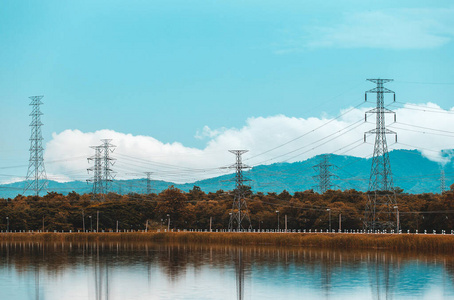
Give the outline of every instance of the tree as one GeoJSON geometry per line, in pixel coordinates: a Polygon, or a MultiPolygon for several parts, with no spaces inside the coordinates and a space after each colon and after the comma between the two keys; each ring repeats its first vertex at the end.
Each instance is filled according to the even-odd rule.
{"type": "Polygon", "coordinates": [[[202,198],[206,195],[205,194],[201,189],[201,188],[197,186],[193,186],[193,189],[191,190],[189,190],[189,192],[187,195],[188,199],[191,201],[199,201],[204,199],[202,198]]]}
{"type": "Polygon", "coordinates": [[[170,186],[169,188],[161,192],[158,196],[158,200],[159,202],[156,208],[157,214],[162,218],[166,218],[168,214],[175,229],[178,225],[183,223],[187,215],[185,208],[186,208],[187,204],[187,198],[185,194],[180,190],[174,187],[175,186],[170,186]]]}

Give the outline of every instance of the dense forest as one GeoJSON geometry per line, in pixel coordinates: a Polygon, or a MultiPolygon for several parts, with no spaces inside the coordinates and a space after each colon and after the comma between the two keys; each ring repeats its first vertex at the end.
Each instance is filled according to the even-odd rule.
{"type": "MultiPolygon", "coordinates": [[[[14,198],[0,199],[0,230],[23,230],[42,230],[55,231],[82,230],[84,225],[86,230],[95,230],[98,223],[99,230],[115,230],[118,223],[119,230],[143,230],[148,223],[149,229],[166,229],[170,218],[170,227],[174,229],[208,229],[211,217],[213,229],[227,229],[233,200],[233,193],[220,190],[214,193],[206,193],[196,186],[186,193],[172,186],[158,194],[136,194],[120,195],[113,193],[106,194],[102,201],[92,199],[92,194],[80,195],[74,192],[67,195],[51,192],[42,197],[18,195],[14,198]]],[[[285,216],[287,216],[288,229],[327,230],[331,216],[332,229],[339,229],[339,218],[342,222],[342,229],[362,229],[362,221],[368,194],[354,190],[330,190],[323,194],[318,194],[311,190],[291,194],[285,191],[281,193],[253,193],[247,190],[247,203],[253,229],[277,229],[279,220],[280,229],[284,228],[285,216]]],[[[402,230],[420,231],[445,230],[449,233],[454,227],[454,184],[450,190],[442,194],[413,194],[397,193],[397,200],[402,230]]]]}

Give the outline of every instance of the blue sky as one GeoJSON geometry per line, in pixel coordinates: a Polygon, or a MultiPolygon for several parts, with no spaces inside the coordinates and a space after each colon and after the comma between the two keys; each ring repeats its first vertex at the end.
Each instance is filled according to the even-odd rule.
{"type": "MultiPolygon", "coordinates": [[[[320,118],[337,115],[340,111],[361,102],[365,90],[372,88],[365,78],[395,78],[395,82],[389,85],[402,102],[421,103],[433,102],[445,109],[451,109],[454,91],[454,3],[450,1],[248,1],[61,1],[31,1],[3,0],[0,4],[0,54],[1,126],[8,129],[0,132],[0,165],[7,166],[28,164],[30,110],[27,96],[44,95],[43,133],[46,143],[65,130],[79,130],[84,133],[107,129],[120,133],[151,137],[165,144],[177,142],[189,148],[205,149],[219,133],[232,128],[242,129],[250,118],[265,118],[281,115],[291,118],[320,118]],[[211,129],[201,138],[205,126],[211,129]]],[[[17,174],[26,172],[18,168],[17,174]]]]}

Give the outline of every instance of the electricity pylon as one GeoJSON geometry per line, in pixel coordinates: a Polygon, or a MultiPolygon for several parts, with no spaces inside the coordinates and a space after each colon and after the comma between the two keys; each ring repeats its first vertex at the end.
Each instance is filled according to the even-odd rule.
{"type": "Polygon", "coordinates": [[[99,198],[99,200],[104,200],[106,195],[111,189],[111,184],[114,178],[113,174],[114,172],[111,168],[114,163],[114,158],[110,157],[110,153],[114,151],[115,146],[110,143],[111,139],[102,139],[103,144],[98,146],[92,146],[91,148],[95,150],[95,155],[89,158],[87,162],[94,161],[93,167],[87,169],[88,172],[92,171],[94,176],[86,181],[89,182],[93,182],[92,196],[92,200],[95,200],[99,198]]]}
{"type": "Polygon", "coordinates": [[[44,96],[30,96],[31,101],[30,106],[32,106],[32,113],[29,115],[32,116],[32,122],[30,123],[31,133],[30,141],[31,143],[29,151],[30,151],[29,165],[26,180],[26,185],[24,189],[24,193],[29,190],[33,190],[34,194],[38,197],[41,191],[47,191],[48,183],[44,164],[42,140],[43,141],[41,126],[44,124],[40,121],[43,114],[40,110],[40,105],[44,103],[41,100],[44,96]]]}
{"type": "Polygon", "coordinates": [[[329,159],[330,155],[325,154],[321,156],[321,160],[320,163],[312,167],[319,173],[317,175],[313,176],[313,179],[319,184],[315,187],[317,187],[320,193],[323,194],[334,186],[332,183],[331,178],[334,177],[338,177],[331,172],[331,168],[335,166],[329,162],[329,159]]]}
{"type": "Polygon", "coordinates": [[[151,187],[151,174],[153,174],[153,172],[145,172],[141,173],[126,173],[127,175],[131,175],[142,176],[144,173],[146,176],[146,194],[151,194],[153,189],[151,187]]]}
{"type": "Polygon", "coordinates": [[[112,173],[116,173],[110,168],[114,165],[116,159],[111,157],[110,154],[114,152],[116,147],[116,146],[111,144],[112,139],[102,139],[103,144],[100,146],[102,149],[103,158],[101,159],[103,160],[102,167],[102,182],[103,186],[104,194],[108,194],[111,191],[112,187],[112,182],[115,177],[112,173]]]}
{"type": "Polygon", "coordinates": [[[93,172],[93,177],[89,179],[87,179],[87,182],[93,182],[92,195],[92,200],[96,200],[98,196],[98,195],[102,195],[104,194],[102,182],[102,163],[101,159],[102,149],[100,146],[91,146],[90,148],[94,149],[95,150],[95,154],[91,157],[87,158],[88,162],[92,161],[93,159],[93,167],[88,168],[87,171],[89,172],[93,172]]]}
{"type": "Polygon", "coordinates": [[[147,193],[148,195],[151,194],[152,190],[151,185],[151,174],[153,174],[153,172],[144,172],[147,177],[147,193]]]}
{"type": "Polygon", "coordinates": [[[376,88],[367,91],[365,95],[365,101],[367,101],[367,93],[377,93],[377,103],[375,108],[367,112],[365,118],[367,122],[367,114],[376,114],[376,128],[369,131],[364,134],[364,140],[366,141],[366,134],[375,134],[375,140],[368,192],[367,191],[368,199],[365,210],[365,216],[364,225],[365,229],[376,230],[394,229],[397,218],[395,211],[397,204],[394,188],[386,137],[387,134],[395,134],[397,143],[397,133],[390,130],[386,129],[385,114],[389,113],[394,115],[394,122],[396,119],[396,113],[384,107],[384,94],[389,93],[393,93],[395,102],[395,92],[383,87],[384,83],[394,81],[391,79],[366,79],[377,84],[376,88]]]}
{"type": "Polygon", "coordinates": [[[441,170],[440,179],[440,194],[443,194],[446,190],[446,186],[445,173],[443,169],[441,170]]]}
{"type": "Polygon", "coordinates": [[[232,209],[230,214],[229,227],[229,231],[235,229],[239,231],[240,230],[244,229],[243,225],[243,221],[246,221],[248,224],[248,229],[252,229],[252,227],[247,207],[245,196],[245,187],[242,183],[250,180],[243,177],[243,169],[251,168],[250,167],[242,163],[242,159],[241,155],[249,151],[247,150],[230,150],[228,151],[236,155],[236,163],[227,168],[236,169],[235,183],[236,181],[235,187],[233,204],[232,209]],[[236,224],[236,228],[234,228],[235,222],[236,224]]]}

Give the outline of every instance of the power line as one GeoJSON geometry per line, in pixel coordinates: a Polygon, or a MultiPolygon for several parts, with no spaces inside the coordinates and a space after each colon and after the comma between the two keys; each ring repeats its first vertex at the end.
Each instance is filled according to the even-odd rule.
{"type": "Polygon", "coordinates": [[[430,149],[423,147],[419,147],[405,143],[399,142],[395,143],[398,144],[412,148],[413,148],[417,150],[421,150],[437,153],[437,154],[440,153],[440,150],[436,150],[430,149]]]}
{"type": "Polygon", "coordinates": [[[388,126],[394,128],[401,130],[412,132],[420,133],[424,134],[428,134],[440,136],[450,137],[454,137],[454,132],[453,135],[449,135],[445,134],[437,133],[428,132],[416,130],[404,128],[397,126],[393,125],[388,126]]]}
{"type": "Polygon", "coordinates": [[[421,108],[421,106],[408,104],[396,101],[395,103],[402,104],[406,106],[399,106],[391,104],[391,106],[396,108],[410,110],[426,112],[432,113],[449,114],[454,114],[454,112],[452,111],[448,111],[440,109],[432,108],[421,108]],[[410,106],[416,107],[418,108],[407,107],[410,106]]]}
{"type": "Polygon", "coordinates": [[[439,129],[430,128],[416,125],[412,124],[402,123],[403,122],[398,122],[394,124],[400,124],[404,125],[418,128],[423,129],[435,131],[446,133],[454,134],[454,132],[452,131],[443,130],[439,129]]]}
{"type": "Polygon", "coordinates": [[[334,118],[333,118],[319,126],[301,135],[286,142],[268,150],[248,158],[248,159],[245,160],[249,160],[259,156],[263,155],[287,145],[309,134],[314,132],[319,129],[324,127],[334,121],[340,118],[350,112],[363,105],[363,102],[362,102],[354,107],[353,107],[339,115],[334,118]]]}
{"type": "Polygon", "coordinates": [[[454,82],[420,82],[404,81],[399,81],[401,80],[395,82],[410,84],[414,84],[436,85],[454,85],[454,82]]]}
{"type": "Polygon", "coordinates": [[[145,164],[156,165],[166,167],[168,168],[181,169],[189,171],[203,171],[217,169],[219,168],[214,168],[202,169],[198,168],[184,167],[170,164],[153,161],[127,155],[121,153],[117,153],[118,156],[127,158],[141,162],[145,164]]]}
{"type": "Polygon", "coordinates": [[[351,124],[345,127],[318,140],[293,150],[285,153],[260,162],[254,165],[255,166],[260,165],[265,163],[276,159],[293,153],[311,146],[323,141],[333,136],[335,137],[327,141],[323,143],[317,145],[307,150],[297,154],[283,161],[283,162],[287,162],[299,156],[309,152],[330,142],[357,128],[363,124],[363,120],[358,120],[358,121],[351,124]],[[349,128],[350,128],[350,129],[344,132],[343,131],[347,129],[349,128]],[[340,133],[342,134],[338,135],[336,135],[340,133]],[[355,126],[352,128],[349,127],[355,126]]]}

